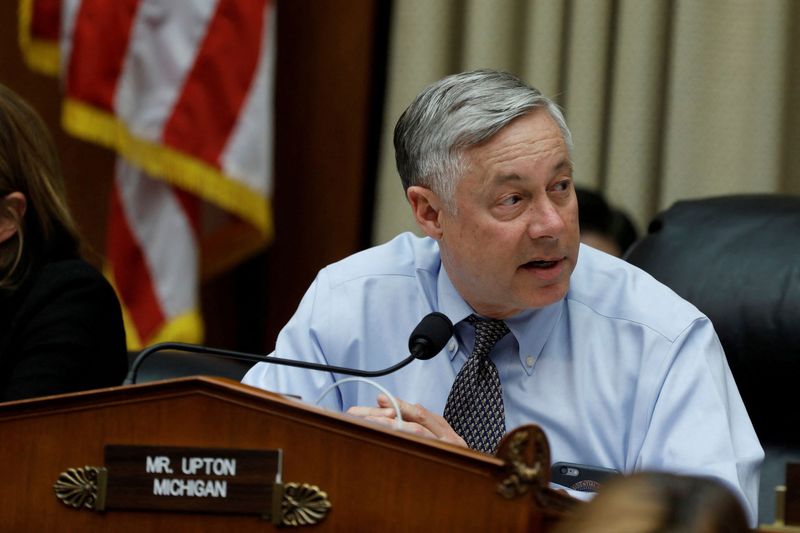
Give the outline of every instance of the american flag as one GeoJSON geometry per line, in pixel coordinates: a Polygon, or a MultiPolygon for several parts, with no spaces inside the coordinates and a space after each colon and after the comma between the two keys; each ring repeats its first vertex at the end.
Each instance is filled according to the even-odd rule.
{"type": "Polygon", "coordinates": [[[275,0],[60,0],[20,0],[20,43],[28,63],[42,71],[52,70],[54,53],[64,92],[62,124],[74,136],[112,148],[119,154],[109,206],[106,272],[118,291],[124,310],[129,349],[167,340],[197,342],[203,339],[198,290],[201,274],[222,270],[263,246],[272,236],[270,205],[272,153],[272,103],[276,21],[275,0]],[[54,11],[59,29],[59,46],[51,46],[54,11]]]}

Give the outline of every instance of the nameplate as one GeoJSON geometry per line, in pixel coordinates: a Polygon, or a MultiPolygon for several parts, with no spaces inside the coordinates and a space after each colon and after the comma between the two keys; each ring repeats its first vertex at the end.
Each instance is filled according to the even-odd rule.
{"type": "Polygon", "coordinates": [[[282,498],[281,489],[282,450],[252,450],[213,448],[106,445],[105,450],[105,465],[107,473],[105,497],[101,509],[179,511],[213,513],[258,514],[268,519],[274,518],[276,504],[282,498]]]}

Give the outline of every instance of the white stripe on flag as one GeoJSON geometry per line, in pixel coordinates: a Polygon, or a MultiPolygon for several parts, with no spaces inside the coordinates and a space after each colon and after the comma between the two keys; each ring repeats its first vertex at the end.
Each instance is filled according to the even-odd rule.
{"type": "Polygon", "coordinates": [[[161,141],[163,128],[181,94],[184,82],[194,64],[217,5],[217,0],[202,0],[165,2],[161,0],[141,0],[130,35],[130,43],[119,80],[114,101],[115,112],[135,136],[151,141],[161,141]]]}
{"type": "MultiPolygon", "coordinates": [[[[115,175],[122,205],[132,233],[144,256],[156,294],[167,322],[173,318],[196,308],[198,275],[197,244],[193,230],[182,206],[173,193],[171,186],[159,180],[152,179],[143,172],[118,157],[115,175]]],[[[116,280],[121,284],[126,280],[116,280]]]]}
{"type": "Polygon", "coordinates": [[[61,9],[61,15],[60,39],[59,43],[61,62],[61,70],[60,75],[62,80],[66,79],[66,69],[69,64],[70,54],[71,56],[74,29],[81,0],[62,0],[61,9]]]}
{"type": "Polygon", "coordinates": [[[265,4],[260,56],[253,82],[238,118],[226,145],[221,154],[220,161],[223,171],[234,179],[243,183],[266,197],[271,194],[273,135],[273,119],[271,111],[273,107],[273,91],[276,33],[276,16],[275,1],[270,1],[265,4]]]}

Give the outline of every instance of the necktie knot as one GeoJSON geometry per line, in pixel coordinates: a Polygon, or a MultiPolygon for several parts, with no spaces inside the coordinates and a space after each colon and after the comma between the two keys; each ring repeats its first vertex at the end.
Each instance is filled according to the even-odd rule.
{"type": "Polygon", "coordinates": [[[484,319],[473,314],[466,318],[466,321],[475,327],[475,346],[473,350],[473,355],[487,355],[498,341],[510,332],[504,321],[495,319],[484,319]]]}

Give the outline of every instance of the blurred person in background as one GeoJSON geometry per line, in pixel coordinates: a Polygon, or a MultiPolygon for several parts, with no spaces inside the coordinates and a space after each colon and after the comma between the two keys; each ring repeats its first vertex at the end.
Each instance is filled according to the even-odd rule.
{"type": "Polygon", "coordinates": [[[635,226],[628,216],[621,210],[611,207],[600,193],[576,186],[576,192],[578,203],[581,242],[617,257],[622,257],[630,246],[638,239],[638,233],[635,226]]]}
{"type": "Polygon", "coordinates": [[[0,84],[0,401],[4,401],[69,392],[121,384],[127,369],[127,352],[120,306],[113,289],[101,274],[79,256],[80,239],[67,205],[62,177],[54,144],[43,122],[33,109],[11,90],[0,84]]]}

